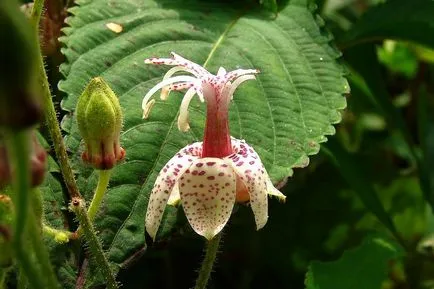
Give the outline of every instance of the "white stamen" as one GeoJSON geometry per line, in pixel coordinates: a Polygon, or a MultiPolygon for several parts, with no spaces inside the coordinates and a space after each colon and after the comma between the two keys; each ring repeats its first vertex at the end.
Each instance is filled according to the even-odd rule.
{"type": "Polygon", "coordinates": [[[203,103],[205,99],[204,98],[204,97],[201,86],[200,85],[199,83],[199,87],[196,88],[196,93],[197,93],[199,98],[202,103],[203,103]]]}
{"type": "Polygon", "coordinates": [[[145,108],[150,98],[160,89],[166,86],[176,82],[181,82],[186,81],[184,82],[195,81],[196,79],[197,78],[190,76],[176,76],[162,81],[153,87],[144,97],[142,103],[142,109],[146,109],[145,108]]]}
{"type": "Polygon", "coordinates": [[[195,87],[191,87],[186,93],[184,97],[180,106],[180,111],[178,119],[178,129],[181,131],[185,132],[189,130],[190,129],[188,117],[188,108],[191,100],[196,93],[195,87]]]}
{"type": "Polygon", "coordinates": [[[150,111],[155,103],[155,100],[153,99],[147,103],[143,109],[143,119],[147,119],[149,115],[150,111]]]}
{"type": "Polygon", "coordinates": [[[231,97],[231,101],[233,99],[233,95],[238,86],[243,83],[243,82],[249,80],[253,80],[257,78],[253,75],[243,75],[235,80],[232,84],[228,93],[228,97],[231,97]]]}

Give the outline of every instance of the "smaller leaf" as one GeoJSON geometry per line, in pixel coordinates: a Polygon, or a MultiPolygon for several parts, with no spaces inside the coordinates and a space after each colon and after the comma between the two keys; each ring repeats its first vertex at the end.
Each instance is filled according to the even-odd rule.
{"type": "Polygon", "coordinates": [[[322,149],[339,170],[348,183],[358,195],[368,210],[370,210],[390,231],[401,243],[405,243],[400,239],[402,239],[397,231],[393,222],[383,206],[379,198],[376,190],[369,181],[364,177],[367,175],[362,161],[345,150],[339,142],[332,138],[331,138],[326,145],[323,145],[322,149]]]}
{"type": "Polygon", "coordinates": [[[345,252],[340,259],[332,262],[322,262],[316,261],[312,262],[307,273],[305,283],[307,289],[352,289],[381,288],[381,283],[386,280],[388,269],[389,261],[401,257],[403,254],[402,248],[396,244],[392,243],[385,239],[378,237],[369,238],[359,247],[345,252]]]}
{"type": "Polygon", "coordinates": [[[260,4],[263,6],[268,10],[272,11],[273,13],[277,13],[278,9],[278,6],[276,0],[260,0],[260,4]]]}
{"type": "Polygon", "coordinates": [[[434,19],[432,16],[434,12],[434,1],[426,0],[414,0],[410,1],[388,1],[384,4],[378,5],[368,10],[363,16],[347,33],[341,41],[341,47],[348,47],[360,43],[388,39],[403,40],[415,42],[430,47],[434,47],[434,39],[426,36],[434,34],[434,19]]]}

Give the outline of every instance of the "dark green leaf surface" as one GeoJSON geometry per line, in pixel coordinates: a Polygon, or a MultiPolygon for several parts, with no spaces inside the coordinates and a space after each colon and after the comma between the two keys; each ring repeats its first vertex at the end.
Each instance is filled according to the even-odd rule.
{"type": "Polygon", "coordinates": [[[395,259],[402,255],[401,249],[394,244],[382,238],[373,238],[367,240],[358,248],[346,251],[340,259],[336,261],[326,263],[315,261],[311,263],[309,270],[306,276],[305,284],[307,289],[368,289],[381,288],[381,284],[387,277],[388,267],[390,259],[395,259]]]}
{"type": "MultiPolygon", "coordinates": [[[[63,128],[68,132],[67,145],[74,155],[76,172],[80,172],[79,180],[80,188],[84,195],[90,195],[95,185],[96,175],[79,162],[81,147],[74,112],[78,97],[91,77],[101,76],[110,84],[119,97],[125,117],[121,142],[127,153],[126,161],[115,168],[103,207],[96,223],[111,261],[120,264],[144,246],[144,218],[148,196],[159,170],[178,150],[193,141],[201,140],[204,122],[204,106],[197,101],[190,106],[191,131],[187,133],[178,132],[176,122],[181,94],[172,94],[167,102],[157,101],[148,120],[142,120],[141,101],[145,93],[160,80],[168,68],[145,65],[142,60],[151,56],[167,56],[173,51],[207,67],[214,74],[221,65],[230,71],[239,67],[261,69],[258,80],[243,85],[235,94],[230,113],[231,132],[234,137],[243,138],[257,150],[273,180],[280,181],[292,174],[292,168],[307,166],[309,156],[318,152],[320,143],[326,140],[325,136],[335,134],[332,124],[340,121],[340,111],[346,104],[343,94],[348,93],[349,88],[335,59],[341,55],[328,44],[331,38],[320,26],[323,22],[309,11],[307,0],[293,0],[272,20],[269,15],[236,7],[229,8],[214,2],[129,0],[108,1],[103,0],[85,1],[81,0],[78,7],[71,9],[72,16],[67,21],[69,25],[62,40],[67,47],[63,50],[68,62],[60,67],[66,78],[58,87],[69,95],[62,103],[64,109],[71,112],[63,121],[63,128]],[[106,27],[109,22],[122,26],[122,32],[117,33],[106,27]]],[[[167,210],[161,236],[170,230],[177,210],[167,210]]]]}
{"type": "Polygon", "coordinates": [[[358,43],[388,39],[392,39],[410,41],[416,42],[430,47],[434,47],[434,38],[426,35],[434,35],[434,1],[428,0],[400,0],[396,1],[388,1],[370,9],[348,32],[346,36],[340,42],[343,47],[351,46],[358,43]]]}
{"type": "Polygon", "coordinates": [[[338,141],[333,139],[328,144],[324,146],[324,150],[330,159],[336,166],[344,178],[357,194],[365,206],[370,211],[396,236],[399,241],[401,239],[395,227],[393,222],[383,206],[378,196],[378,194],[375,188],[372,184],[366,177],[366,169],[362,161],[345,150],[345,149],[338,141]]]}

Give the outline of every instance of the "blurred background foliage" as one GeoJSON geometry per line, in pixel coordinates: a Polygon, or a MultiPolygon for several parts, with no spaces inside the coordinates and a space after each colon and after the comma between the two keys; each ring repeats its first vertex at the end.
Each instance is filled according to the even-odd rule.
{"type": "MultiPolygon", "coordinates": [[[[434,204],[434,120],[433,113],[434,55],[433,18],[425,17],[430,14],[434,16],[432,1],[416,0],[317,0],[318,12],[335,38],[336,45],[343,53],[342,63],[347,69],[351,92],[347,99],[349,108],[343,112],[343,121],[337,128],[337,134],[323,146],[320,153],[312,158],[309,167],[296,171],[281,189],[287,196],[287,202],[284,206],[271,201],[269,222],[265,228],[256,233],[248,207],[239,206],[226,231],[223,244],[213,276],[210,288],[330,288],[325,280],[320,287],[312,279],[320,280],[327,264],[345,264],[345,258],[351,258],[352,262],[334,274],[326,274],[329,278],[342,281],[346,274],[354,274],[353,278],[356,282],[347,288],[383,289],[434,288],[434,239],[430,234],[434,233],[434,221],[430,204],[434,204]],[[407,253],[387,254],[387,262],[378,284],[366,288],[362,281],[370,273],[363,271],[384,260],[369,241],[363,242],[367,235],[375,241],[376,236],[398,240],[407,253]],[[358,255],[367,258],[357,270],[358,255]],[[352,248],[358,250],[347,256],[342,254],[352,248]],[[313,274],[306,276],[310,263],[313,274]],[[315,260],[334,263],[311,263],[315,260]]],[[[189,288],[197,273],[190,268],[197,268],[201,261],[203,241],[192,234],[183,234],[188,229],[186,225],[165,242],[149,248],[143,256],[128,264],[120,271],[120,279],[125,289],[142,288],[189,288]]],[[[58,102],[64,97],[56,88],[61,77],[57,69],[63,59],[57,39],[65,16],[58,1],[47,1],[48,5],[43,26],[48,45],[44,48],[50,80],[58,102]]],[[[264,7],[278,13],[279,1],[262,0],[264,7]]]]}

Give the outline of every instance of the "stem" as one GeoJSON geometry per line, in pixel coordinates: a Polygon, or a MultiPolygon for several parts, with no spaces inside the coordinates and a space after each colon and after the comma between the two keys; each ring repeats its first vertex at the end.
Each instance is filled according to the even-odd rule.
{"type": "Polygon", "coordinates": [[[46,289],[43,277],[40,273],[37,266],[32,263],[31,256],[27,244],[24,243],[23,237],[26,226],[29,213],[29,197],[31,193],[30,184],[30,173],[29,150],[29,146],[30,140],[28,131],[20,131],[15,133],[11,133],[7,136],[8,142],[8,149],[15,173],[13,177],[13,182],[14,194],[12,194],[16,210],[14,229],[13,248],[20,267],[23,272],[34,288],[41,289],[46,289]]]}
{"type": "Polygon", "coordinates": [[[59,285],[53,269],[51,265],[49,255],[41,237],[41,231],[38,227],[36,223],[36,218],[32,217],[29,221],[29,231],[30,239],[34,248],[35,257],[40,265],[44,276],[47,281],[48,288],[59,288],[59,285]]]}
{"type": "Polygon", "coordinates": [[[36,34],[38,34],[39,30],[39,24],[42,12],[44,5],[44,0],[35,0],[33,4],[32,10],[30,16],[30,20],[32,25],[36,31],[36,34]]]}
{"type": "Polygon", "coordinates": [[[16,208],[16,211],[14,237],[16,242],[21,243],[29,211],[29,197],[31,192],[30,183],[29,140],[29,131],[21,131],[14,133],[10,133],[9,138],[8,151],[10,151],[10,158],[12,161],[15,172],[13,180],[14,191],[13,198],[13,202],[16,208]]]}
{"type": "Polygon", "coordinates": [[[198,278],[197,278],[196,282],[195,289],[205,289],[208,283],[209,278],[212,271],[218,250],[222,234],[221,233],[217,235],[212,239],[208,241],[205,256],[200,269],[198,278]]]}
{"type": "Polygon", "coordinates": [[[58,243],[67,243],[69,240],[74,239],[74,233],[69,231],[56,229],[49,226],[45,224],[43,224],[42,230],[43,228],[43,233],[51,237],[58,243]]]}
{"type": "Polygon", "coordinates": [[[0,289],[6,289],[6,277],[8,270],[8,268],[0,268],[0,289]]]}
{"type": "Polygon", "coordinates": [[[83,199],[74,198],[71,203],[70,208],[76,215],[80,223],[83,233],[85,239],[89,247],[90,254],[95,260],[100,270],[104,277],[107,282],[107,287],[110,289],[118,289],[114,274],[111,269],[108,261],[103,251],[101,244],[98,239],[95,231],[89,218],[87,214],[85,203],[83,199]]]}
{"type": "MultiPolygon", "coordinates": [[[[48,129],[51,136],[56,155],[58,159],[64,180],[71,198],[76,197],[81,197],[71,168],[63,139],[57,117],[46,73],[41,50],[39,48],[39,52],[37,56],[37,67],[38,83],[40,83],[42,88],[43,103],[45,118],[48,129]]],[[[35,33],[38,33],[39,22],[44,2],[44,0],[35,0],[31,15],[31,21],[34,26],[35,33]]],[[[38,47],[40,47],[39,42],[39,37],[37,37],[38,47]]]]}
{"type": "Polygon", "coordinates": [[[98,211],[105,193],[107,189],[109,183],[111,172],[111,170],[99,170],[99,176],[98,183],[96,188],[95,193],[91,202],[88,209],[88,217],[91,223],[94,219],[98,211]]]}
{"type": "MultiPolygon", "coordinates": [[[[98,211],[105,193],[107,189],[109,183],[111,172],[111,170],[99,170],[99,177],[97,186],[94,195],[87,212],[87,215],[91,223],[93,223],[95,216],[98,211]]],[[[76,230],[77,236],[81,236],[82,232],[82,228],[80,227],[76,230]]]]}
{"type": "Polygon", "coordinates": [[[17,289],[26,289],[27,287],[27,280],[24,274],[22,269],[20,268],[18,271],[17,289]]]}

